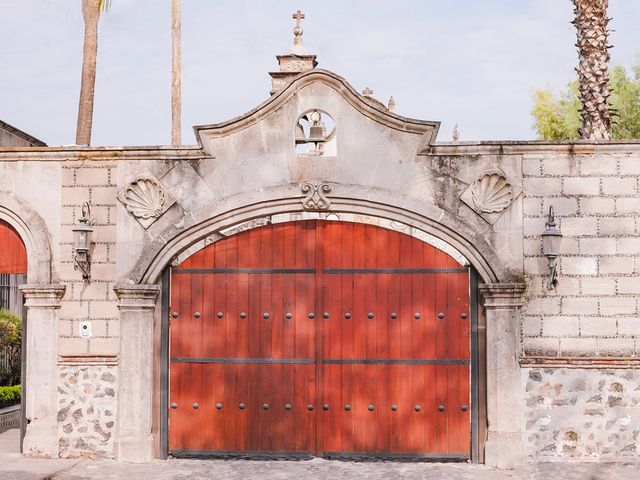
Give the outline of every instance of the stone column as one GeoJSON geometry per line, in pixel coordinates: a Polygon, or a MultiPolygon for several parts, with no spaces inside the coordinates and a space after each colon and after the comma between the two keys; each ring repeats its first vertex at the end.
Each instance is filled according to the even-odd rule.
{"type": "Polygon", "coordinates": [[[511,284],[486,284],[478,286],[484,298],[486,322],[487,400],[488,435],[485,447],[485,463],[490,466],[505,467],[516,465],[525,461],[524,446],[522,441],[521,424],[522,397],[520,376],[519,353],[520,309],[523,304],[523,295],[526,285],[520,282],[511,284]]]}
{"type": "Polygon", "coordinates": [[[161,288],[157,285],[115,285],[114,290],[119,299],[120,321],[120,336],[119,359],[118,412],[115,445],[115,456],[118,461],[133,462],[143,462],[153,460],[152,413],[152,396],[153,334],[153,321],[156,298],[161,288]]]}
{"type": "Polygon", "coordinates": [[[57,418],[58,401],[57,388],[58,373],[57,369],[59,310],[66,287],[62,285],[21,285],[20,289],[24,297],[27,310],[26,327],[26,384],[22,386],[25,390],[25,414],[28,423],[23,443],[23,451],[25,455],[55,458],[59,456],[59,440],[57,418]]]}

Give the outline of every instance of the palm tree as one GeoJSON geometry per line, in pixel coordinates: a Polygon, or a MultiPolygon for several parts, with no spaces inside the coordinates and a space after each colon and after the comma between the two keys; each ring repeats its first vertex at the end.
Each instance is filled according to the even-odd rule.
{"type": "Polygon", "coordinates": [[[610,47],[607,43],[609,18],[607,16],[608,0],[572,0],[574,4],[575,18],[573,22],[577,30],[577,45],[579,56],[579,64],[576,70],[578,74],[581,105],[582,127],[579,132],[582,139],[597,140],[610,140],[610,132],[611,120],[608,99],[611,92],[608,74],[609,51],[610,47]]]}
{"type": "Polygon", "coordinates": [[[96,72],[97,47],[98,35],[98,24],[100,16],[100,12],[109,8],[110,0],[82,0],[82,9],[84,26],[83,62],[76,137],[76,145],[89,145],[91,140],[96,72]]]}
{"type": "Polygon", "coordinates": [[[172,0],[172,133],[171,137],[173,145],[181,145],[181,11],[180,0],[172,0]]]}

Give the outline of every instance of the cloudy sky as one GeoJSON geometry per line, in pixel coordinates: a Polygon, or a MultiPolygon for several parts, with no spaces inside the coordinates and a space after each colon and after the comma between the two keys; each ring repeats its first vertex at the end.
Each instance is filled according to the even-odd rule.
{"type": "MultiPolygon", "coordinates": [[[[286,53],[292,41],[292,12],[299,8],[307,15],[303,23],[305,47],[318,56],[319,66],[344,76],[359,92],[368,85],[384,103],[393,94],[397,103],[397,114],[442,122],[439,140],[449,140],[454,125],[458,122],[462,140],[534,139],[530,113],[532,92],[537,86],[559,90],[573,77],[576,57],[571,0],[296,0],[183,0],[183,144],[195,143],[191,126],[222,121],[246,112],[267,98],[271,82],[266,72],[277,69],[276,54],[286,53]]],[[[74,143],[81,68],[83,30],[80,0],[0,0],[0,118],[52,145],[74,143]]],[[[170,0],[112,0],[112,9],[102,17],[100,27],[93,145],[156,145],[170,142],[170,0]]],[[[610,0],[612,57],[612,63],[632,66],[640,51],[640,0],[610,0]]]]}

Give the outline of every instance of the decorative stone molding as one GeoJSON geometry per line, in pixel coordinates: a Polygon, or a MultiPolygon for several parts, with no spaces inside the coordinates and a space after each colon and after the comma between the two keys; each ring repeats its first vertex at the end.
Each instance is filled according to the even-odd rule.
{"type": "Polygon", "coordinates": [[[499,172],[488,172],[477,179],[469,186],[459,199],[471,208],[486,221],[493,225],[510,205],[519,193],[515,191],[514,187],[509,183],[505,175],[499,172]]]}
{"type": "Polygon", "coordinates": [[[59,309],[61,305],[61,300],[66,292],[66,286],[64,285],[52,284],[54,285],[21,285],[19,288],[23,295],[25,300],[25,306],[28,308],[38,308],[59,309]]]}
{"type": "Polygon", "coordinates": [[[307,195],[302,202],[304,209],[313,211],[320,210],[329,210],[331,206],[331,202],[326,195],[332,191],[332,184],[327,182],[306,182],[302,183],[300,187],[302,192],[307,195]]]}
{"type": "Polygon", "coordinates": [[[148,173],[139,176],[118,192],[117,196],[120,201],[139,223],[146,229],[150,226],[176,202],[176,200],[155,177],[148,173]]]}
{"type": "Polygon", "coordinates": [[[340,93],[346,101],[360,113],[365,116],[382,125],[398,130],[422,135],[419,151],[426,149],[429,145],[433,144],[440,126],[440,122],[419,120],[403,117],[389,111],[385,108],[376,107],[371,104],[341,77],[331,72],[322,69],[314,68],[298,75],[275,94],[266,101],[246,114],[226,122],[216,124],[195,126],[194,129],[198,143],[203,145],[203,136],[218,137],[230,135],[257,123],[281,108],[304,88],[315,83],[327,85],[340,93]]]}
{"type": "Polygon", "coordinates": [[[156,298],[160,290],[160,286],[158,285],[130,284],[118,284],[113,288],[119,300],[118,308],[122,310],[143,310],[154,309],[156,298]]]}
{"type": "Polygon", "coordinates": [[[499,283],[495,284],[483,284],[478,286],[485,300],[484,305],[486,309],[505,309],[510,310],[517,309],[523,306],[524,302],[524,293],[526,289],[526,284],[522,283],[499,283]]]}

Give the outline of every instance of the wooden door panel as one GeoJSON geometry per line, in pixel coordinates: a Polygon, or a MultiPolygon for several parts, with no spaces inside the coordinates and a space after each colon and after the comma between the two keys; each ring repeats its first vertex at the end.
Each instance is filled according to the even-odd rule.
{"type": "Polygon", "coordinates": [[[370,225],[335,222],[306,221],[261,227],[221,240],[191,256],[172,272],[170,402],[179,405],[170,411],[170,450],[196,452],[301,452],[330,455],[373,454],[395,455],[468,456],[470,423],[469,386],[469,326],[468,271],[437,248],[401,233],[370,225]]]}

